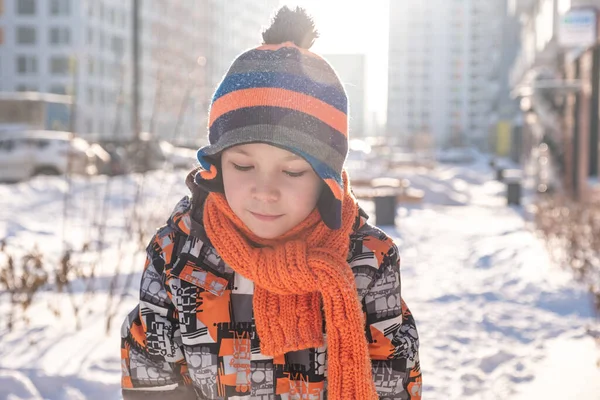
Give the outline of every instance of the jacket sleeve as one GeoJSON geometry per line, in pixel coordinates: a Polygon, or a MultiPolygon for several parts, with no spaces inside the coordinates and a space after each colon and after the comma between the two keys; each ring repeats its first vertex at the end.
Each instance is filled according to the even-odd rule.
{"type": "Polygon", "coordinates": [[[379,268],[365,295],[363,304],[366,315],[366,332],[369,343],[369,352],[371,357],[373,377],[378,394],[383,399],[401,399],[420,400],[422,383],[418,350],[419,344],[418,335],[414,318],[401,296],[400,263],[397,248],[393,243],[387,254],[383,255],[379,268]]]}
{"type": "Polygon", "coordinates": [[[122,325],[121,334],[122,393],[124,400],[143,399],[196,399],[187,370],[187,366],[183,352],[177,312],[171,300],[170,287],[166,284],[165,271],[170,266],[176,233],[168,226],[158,231],[151,241],[147,249],[147,257],[141,279],[139,304],[127,317],[122,325]]]}

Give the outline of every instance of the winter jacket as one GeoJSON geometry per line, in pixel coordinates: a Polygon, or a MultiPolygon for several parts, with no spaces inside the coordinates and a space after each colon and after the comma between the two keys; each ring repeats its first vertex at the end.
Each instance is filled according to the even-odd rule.
{"type": "MultiPolygon", "coordinates": [[[[202,205],[205,195],[188,177],[188,185],[193,191],[192,197],[184,197],[176,206],[166,225],[159,229],[150,242],[141,281],[139,305],[129,314],[122,326],[122,392],[124,399],[245,399],[327,399],[327,347],[301,350],[273,358],[260,354],[260,339],[256,333],[252,310],[253,282],[234,272],[222,259],[211,245],[202,227],[202,205]]],[[[400,262],[397,248],[386,234],[366,222],[367,216],[361,211],[359,228],[351,235],[348,262],[354,272],[357,290],[366,318],[366,330],[355,334],[366,334],[372,361],[373,379],[381,399],[421,399],[421,376],[418,352],[418,337],[414,319],[401,297],[400,262]]]]}

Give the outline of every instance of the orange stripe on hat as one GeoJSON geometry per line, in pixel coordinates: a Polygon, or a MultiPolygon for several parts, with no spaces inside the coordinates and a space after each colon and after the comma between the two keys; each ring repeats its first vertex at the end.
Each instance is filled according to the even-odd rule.
{"type": "Polygon", "coordinates": [[[210,119],[209,126],[213,124],[216,119],[228,112],[241,108],[263,106],[281,107],[299,111],[312,116],[320,120],[338,131],[347,137],[348,133],[348,124],[347,115],[334,107],[314,97],[290,90],[278,88],[254,88],[250,89],[244,89],[235,91],[223,96],[213,103],[210,112],[210,119]]]}

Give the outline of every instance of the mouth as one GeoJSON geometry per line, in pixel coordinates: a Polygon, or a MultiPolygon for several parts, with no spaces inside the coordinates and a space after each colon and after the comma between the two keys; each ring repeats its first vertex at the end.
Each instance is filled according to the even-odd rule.
{"type": "Polygon", "coordinates": [[[262,214],[253,212],[249,212],[257,219],[263,221],[273,221],[278,219],[282,217],[284,215],[272,215],[262,214]]]}

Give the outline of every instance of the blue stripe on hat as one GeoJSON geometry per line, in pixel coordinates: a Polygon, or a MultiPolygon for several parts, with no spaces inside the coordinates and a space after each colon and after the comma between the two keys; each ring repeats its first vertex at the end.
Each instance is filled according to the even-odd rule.
{"type": "Polygon", "coordinates": [[[320,178],[324,179],[334,179],[342,188],[343,182],[341,174],[335,171],[329,166],[318,159],[309,155],[309,154],[297,149],[289,148],[292,152],[304,158],[312,167],[320,178]]]}
{"type": "Polygon", "coordinates": [[[347,98],[344,92],[339,90],[335,87],[317,82],[307,77],[285,73],[277,72],[249,72],[230,75],[226,76],[219,86],[213,97],[213,103],[221,97],[227,94],[238,90],[262,87],[268,87],[286,89],[305,94],[316,98],[347,114],[347,98]]]}
{"type": "Polygon", "coordinates": [[[197,159],[203,169],[209,171],[212,164],[205,159],[206,155],[204,151],[204,148],[200,148],[197,152],[197,159]]]}

